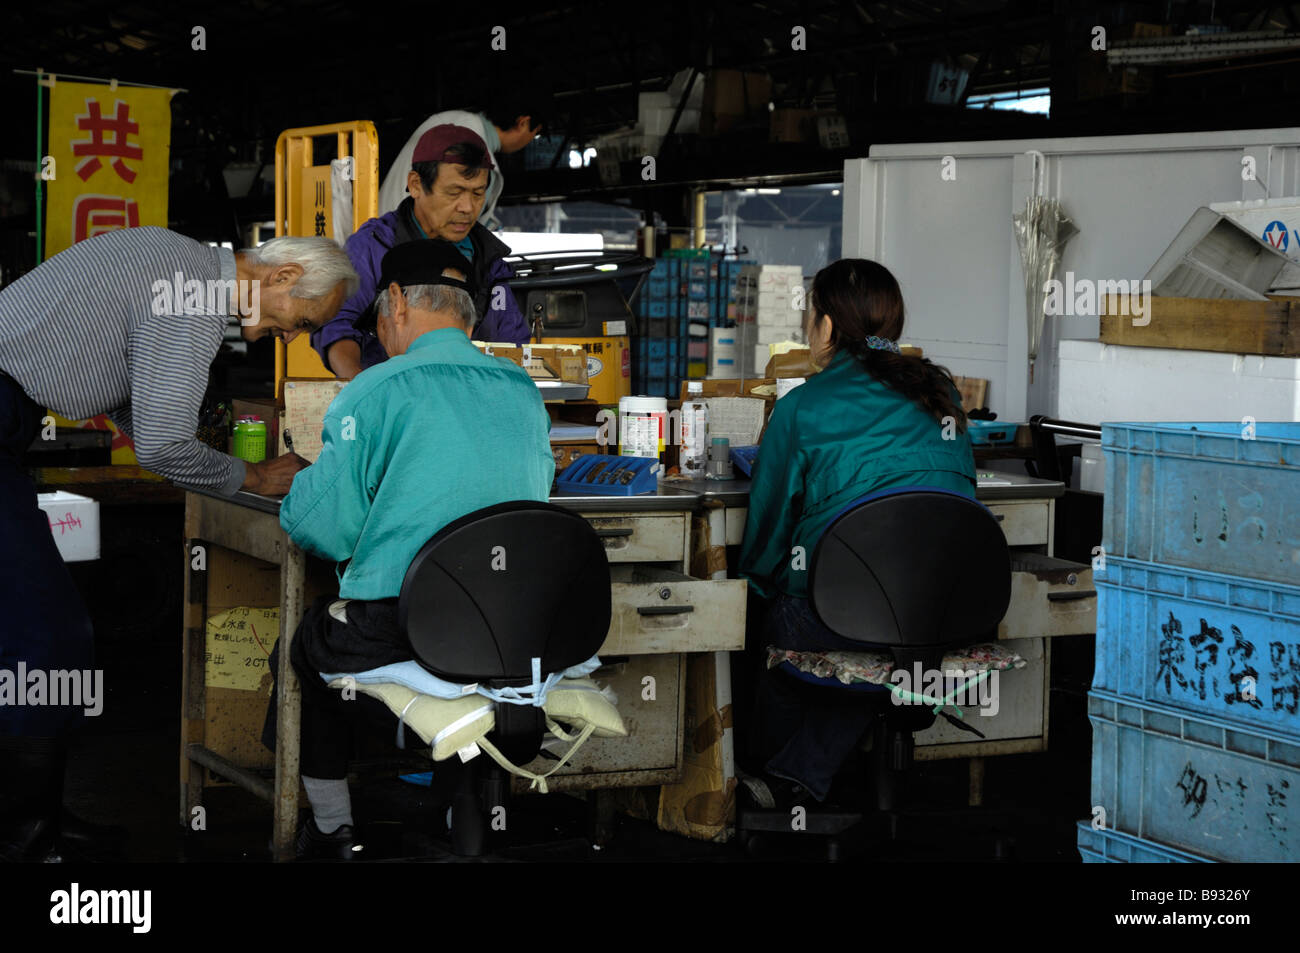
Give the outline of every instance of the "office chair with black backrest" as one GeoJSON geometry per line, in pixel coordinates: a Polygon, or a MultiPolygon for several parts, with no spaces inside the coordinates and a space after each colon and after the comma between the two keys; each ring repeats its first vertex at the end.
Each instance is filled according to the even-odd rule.
{"type": "MultiPolygon", "coordinates": [[[[586,520],[569,510],[544,502],[515,501],[480,509],[445,526],[419,551],[407,571],[399,597],[399,622],[420,665],[444,680],[496,689],[519,688],[592,658],[607,636],[611,615],[609,568],[603,544],[586,520]]],[[[494,807],[505,804],[510,782],[509,774],[483,756],[463,763],[454,757],[434,767],[434,786],[450,795],[452,810],[451,842],[455,854],[472,857],[484,853],[488,818],[494,807]]],[[[495,727],[488,737],[512,764],[524,766],[538,755],[545,730],[545,716],[541,707],[495,702],[495,727]]]]}
{"type": "MultiPolygon", "coordinates": [[[[941,488],[905,487],[876,492],[852,502],[829,523],[815,547],[809,567],[809,605],[818,620],[837,636],[861,644],[861,651],[891,651],[897,668],[911,673],[918,662],[923,673],[939,671],[946,650],[993,638],[1010,600],[1010,560],[1006,540],[992,512],[973,499],[941,488]]],[[[861,685],[863,704],[873,705],[880,714],[873,743],[877,810],[891,813],[897,805],[902,780],[911,761],[913,733],[929,727],[936,718],[931,706],[893,704],[887,687],[861,685]]],[[[845,691],[840,681],[803,673],[785,661],[776,670],[827,691],[845,691]]],[[[787,820],[751,814],[741,829],[776,831],[787,820]]],[[[842,819],[832,830],[846,826],[842,819]]]]}

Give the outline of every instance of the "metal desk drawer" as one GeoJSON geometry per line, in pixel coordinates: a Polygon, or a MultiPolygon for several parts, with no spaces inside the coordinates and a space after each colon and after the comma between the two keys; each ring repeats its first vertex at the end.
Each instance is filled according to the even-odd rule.
{"type": "Polygon", "coordinates": [[[686,556],[687,513],[653,514],[637,514],[611,514],[589,515],[585,517],[603,541],[607,557],[611,563],[634,562],[681,562],[686,556]]]}
{"type": "Polygon", "coordinates": [[[937,718],[931,727],[916,733],[914,757],[919,761],[1043,751],[1047,748],[1047,725],[1050,679],[1050,643],[1040,638],[1015,641],[1009,646],[1027,660],[1024,668],[997,673],[998,680],[986,687],[994,714],[984,715],[977,705],[962,706],[965,718],[985,735],[983,739],[954,727],[945,720],[937,718]]]}
{"type": "Polygon", "coordinates": [[[743,580],[700,580],[674,571],[652,567],[611,566],[612,614],[610,631],[599,651],[601,655],[640,655],[687,652],[734,651],[744,647],[747,583],[743,580]]]}
{"type": "Polygon", "coordinates": [[[1013,552],[1011,556],[1012,580],[1011,602],[998,631],[998,639],[1013,639],[1091,634],[1096,631],[1097,596],[1091,566],[1037,554],[1013,552]]]}
{"type": "MultiPolygon", "coordinates": [[[[629,734],[625,737],[590,738],[574,757],[549,778],[549,787],[555,791],[671,783],[681,778],[684,720],[685,657],[680,655],[635,656],[592,674],[598,684],[610,686],[618,697],[617,707],[629,734]]],[[[536,773],[548,771],[555,761],[540,756],[527,767],[536,773]]],[[[517,792],[527,790],[528,782],[515,778],[512,783],[517,792]]]]}
{"type": "Polygon", "coordinates": [[[1032,502],[1013,502],[992,504],[987,507],[998,518],[1009,546],[1024,546],[1051,545],[1050,501],[1034,501],[1032,502]]]}

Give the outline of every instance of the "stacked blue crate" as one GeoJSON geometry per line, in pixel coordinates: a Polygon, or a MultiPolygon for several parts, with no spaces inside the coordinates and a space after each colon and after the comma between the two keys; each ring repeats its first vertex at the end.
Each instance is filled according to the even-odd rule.
{"type": "Polygon", "coordinates": [[[1092,803],[1106,810],[1105,826],[1156,850],[1173,850],[1216,861],[1281,862],[1300,860],[1300,798],[1277,799],[1276,792],[1300,787],[1300,581],[1289,530],[1300,518],[1300,423],[1214,423],[1119,423],[1102,425],[1106,483],[1103,544],[1095,567],[1098,601],[1095,673],[1088,706],[1093,729],[1092,803]]]}

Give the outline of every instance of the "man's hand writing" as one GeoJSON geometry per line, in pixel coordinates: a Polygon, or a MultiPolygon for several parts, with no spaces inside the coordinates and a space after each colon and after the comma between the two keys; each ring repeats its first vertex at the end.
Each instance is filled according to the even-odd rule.
{"type": "Polygon", "coordinates": [[[308,461],[294,453],[287,453],[276,458],[246,465],[246,476],[241,488],[250,492],[267,496],[281,496],[288,493],[296,473],[310,465],[308,461]]]}

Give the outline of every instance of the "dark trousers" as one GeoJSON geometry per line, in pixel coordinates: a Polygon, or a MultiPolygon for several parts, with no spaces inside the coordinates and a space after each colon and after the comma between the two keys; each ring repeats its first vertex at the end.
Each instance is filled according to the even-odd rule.
{"type": "MultiPolygon", "coordinates": [[[[394,750],[427,751],[429,746],[412,730],[403,726],[399,742],[397,717],[381,702],[357,688],[352,699],[345,699],[341,690],[330,688],[320,676],[320,669],[312,665],[312,657],[328,671],[365,670],[403,659],[391,641],[375,638],[375,632],[353,624],[356,619],[370,619],[364,608],[380,604],[350,602],[347,625],[328,616],[327,607],[334,600],[329,596],[318,599],[305,613],[296,632],[290,660],[301,685],[300,774],[317,779],[342,779],[347,777],[349,763],[358,747],[358,730],[386,742],[394,750]]],[[[275,751],[278,683],[272,693],[263,731],[263,745],[275,751]]],[[[280,646],[278,642],[270,658],[272,672],[277,674],[280,646]]]]}
{"type": "MultiPolygon", "coordinates": [[[[45,513],[38,506],[34,485],[19,461],[40,431],[45,410],[27,396],[16,382],[0,371],[0,670],[8,670],[16,680],[20,661],[29,671],[87,670],[93,665],[93,632],[88,612],[58,551],[45,513]]],[[[67,736],[84,718],[82,706],[0,704],[0,736],[53,738],[67,736]]]]}
{"type": "MultiPolygon", "coordinates": [[[[766,773],[802,784],[819,802],[826,799],[834,777],[858,745],[874,719],[869,694],[818,687],[796,681],[778,669],[761,671],[756,697],[755,725],[758,754],[766,773]]],[[[782,594],[771,600],[764,622],[764,644],[795,650],[864,651],[863,644],[842,639],[820,624],[805,600],[782,594]]]]}

